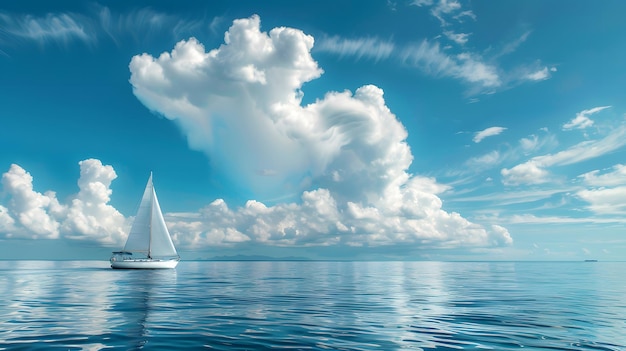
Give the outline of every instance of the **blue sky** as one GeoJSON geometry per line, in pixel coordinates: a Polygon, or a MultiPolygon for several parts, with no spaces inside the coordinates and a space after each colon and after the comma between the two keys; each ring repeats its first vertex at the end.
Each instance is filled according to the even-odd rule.
{"type": "Polygon", "coordinates": [[[0,258],[107,259],[110,251],[122,247],[150,170],[173,238],[184,259],[234,255],[294,256],[321,259],[541,260],[623,259],[626,255],[626,95],[626,24],[622,18],[626,5],[621,1],[587,2],[418,0],[414,1],[230,2],[223,1],[131,2],[13,2],[0,5],[0,173],[0,258]]]}

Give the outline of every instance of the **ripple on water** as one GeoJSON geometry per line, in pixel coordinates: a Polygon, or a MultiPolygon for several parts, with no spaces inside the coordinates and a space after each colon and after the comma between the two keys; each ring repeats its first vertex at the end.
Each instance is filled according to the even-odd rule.
{"type": "Polygon", "coordinates": [[[8,262],[0,262],[0,326],[0,350],[130,350],[196,349],[233,350],[505,350],[626,350],[626,278],[623,274],[626,263],[587,265],[581,264],[389,262],[182,262],[176,270],[154,271],[114,271],[104,262],[23,262],[12,268],[8,262]]]}

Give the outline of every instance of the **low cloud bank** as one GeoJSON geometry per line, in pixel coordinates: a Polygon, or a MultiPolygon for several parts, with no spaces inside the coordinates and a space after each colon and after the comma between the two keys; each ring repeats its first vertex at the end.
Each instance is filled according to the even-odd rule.
{"type": "MultiPolygon", "coordinates": [[[[338,202],[329,190],[321,188],[303,192],[299,203],[288,203],[269,206],[251,199],[241,208],[232,209],[220,198],[195,213],[166,213],[166,222],[178,247],[199,251],[211,247],[235,247],[239,244],[249,242],[261,245],[288,247],[311,247],[344,246],[353,248],[410,245],[415,248],[446,248],[502,246],[511,244],[512,240],[507,230],[501,226],[493,225],[487,228],[470,222],[456,213],[447,213],[441,209],[441,200],[434,194],[446,189],[429,178],[412,177],[404,185],[404,189],[391,194],[377,206],[354,202],[338,202]]],[[[79,192],[73,195],[66,204],[60,203],[53,191],[39,193],[33,189],[33,178],[27,171],[15,164],[2,176],[3,193],[7,194],[5,204],[0,206],[0,239],[61,239],[86,240],[110,246],[123,244],[132,217],[126,218],[108,203],[111,195],[110,182],[117,177],[112,167],[94,159],[80,161],[79,192]]]]}

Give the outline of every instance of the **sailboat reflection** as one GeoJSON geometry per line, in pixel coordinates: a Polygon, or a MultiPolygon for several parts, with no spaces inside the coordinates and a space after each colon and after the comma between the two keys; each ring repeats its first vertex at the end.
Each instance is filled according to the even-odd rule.
{"type": "Polygon", "coordinates": [[[116,326],[112,329],[113,337],[121,342],[129,350],[143,349],[154,337],[151,333],[157,325],[152,325],[152,320],[169,320],[159,314],[167,312],[167,303],[160,303],[165,299],[171,298],[171,290],[176,287],[176,270],[133,270],[124,271],[123,278],[116,282],[116,288],[120,293],[112,293],[113,301],[111,312],[118,317],[115,320],[116,326]]]}

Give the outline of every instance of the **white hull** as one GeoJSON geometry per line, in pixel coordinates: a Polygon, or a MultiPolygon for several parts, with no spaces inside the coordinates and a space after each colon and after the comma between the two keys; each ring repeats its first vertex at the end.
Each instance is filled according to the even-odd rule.
{"type": "Polygon", "coordinates": [[[111,260],[111,267],[117,269],[171,269],[176,267],[180,259],[158,260],[160,259],[126,259],[124,260],[111,260]]]}

